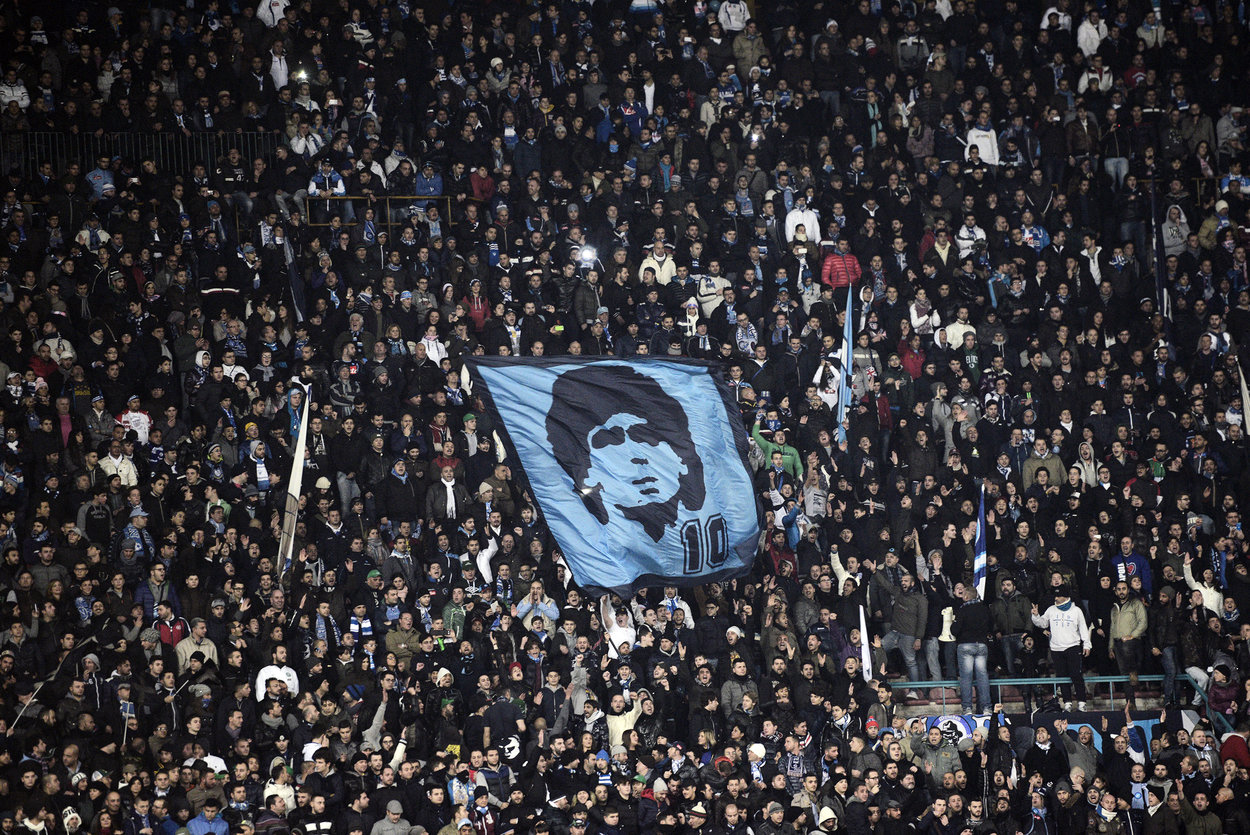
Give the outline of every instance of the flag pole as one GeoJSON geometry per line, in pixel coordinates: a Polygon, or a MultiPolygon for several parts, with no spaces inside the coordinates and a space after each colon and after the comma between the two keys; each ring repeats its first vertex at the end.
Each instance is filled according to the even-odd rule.
{"type": "Polygon", "coordinates": [[[872,659],[869,634],[867,623],[865,606],[861,604],[859,607],[860,612],[861,646],[861,660],[863,668],[863,676],[866,681],[871,681],[873,678],[872,659]]]}
{"type": "Polygon", "coordinates": [[[987,555],[985,509],[985,488],[983,482],[980,489],[980,502],[975,543],[975,549],[973,565],[974,582],[978,597],[984,601],[987,575],[987,555]]]}
{"type": "Polygon", "coordinates": [[[836,438],[841,443],[847,440],[844,424],[851,392],[850,376],[853,372],[854,326],[853,320],[854,286],[852,282],[847,289],[847,301],[845,311],[843,342],[843,351],[841,375],[838,392],[836,438]]]}
{"type": "Polygon", "coordinates": [[[303,474],[310,399],[308,391],[300,387],[303,394],[298,432],[293,461],[285,495],[277,570],[277,578],[280,583],[293,554],[303,474]]]}
{"type": "Polygon", "coordinates": [[[1241,409],[1242,415],[1242,422],[1241,426],[1243,435],[1250,432],[1250,387],[1248,387],[1245,373],[1240,362],[1240,357],[1234,357],[1238,370],[1242,405],[1241,409]]]}

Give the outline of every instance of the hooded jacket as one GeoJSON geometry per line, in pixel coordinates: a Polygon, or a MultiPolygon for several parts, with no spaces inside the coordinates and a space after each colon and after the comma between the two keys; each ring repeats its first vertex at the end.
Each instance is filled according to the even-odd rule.
{"type": "Polygon", "coordinates": [[[1179,255],[1185,249],[1188,236],[1191,230],[1186,216],[1182,208],[1177,203],[1169,206],[1165,214],[1165,218],[1162,224],[1162,232],[1165,250],[1165,255],[1179,255]],[[1177,209],[1179,216],[1175,221],[1171,217],[1172,208],[1177,209]]]}
{"type": "Polygon", "coordinates": [[[1049,483],[1053,485],[1061,485],[1064,481],[1066,470],[1059,456],[1047,449],[1045,456],[1038,456],[1035,451],[1022,466],[1022,483],[1026,488],[1033,485],[1036,472],[1041,469],[1046,469],[1049,473],[1049,483]]]}
{"type": "Polygon", "coordinates": [[[1082,481],[1087,488],[1093,488],[1097,483],[1097,464],[1092,445],[1086,441],[1082,441],[1079,446],[1077,460],[1073,463],[1080,471],[1082,481]]]}
{"type": "Polygon", "coordinates": [[[1034,626],[1051,629],[1050,646],[1053,651],[1061,651],[1077,646],[1087,649],[1092,648],[1090,633],[1083,611],[1070,600],[1063,605],[1055,604],[1039,615],[1031,615],[1034,626]]]}

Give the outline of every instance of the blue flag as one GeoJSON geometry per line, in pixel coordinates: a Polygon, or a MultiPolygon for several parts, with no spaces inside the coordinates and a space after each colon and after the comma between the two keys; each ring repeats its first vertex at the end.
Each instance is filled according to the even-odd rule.
{"type": "Polygon", "coordinates": [[[838,394],[837,413],[836,440],[840,442],[846,441],[846,433],[843,425],[851,396],[851,387],[850,383],[853,372],[854,328],[854,286],[849,284],[847,292],[846,315],[844,325],[841,378],[838,394]]]}
{"type": "Polygon", "coordinates": [[[974,582],[977,591],[978,597],[984,600],[987,574],[987,555],[985,509],[985,491],[983,485],[981,490],[973,566],[974,582]]]}
{"type": "Polygon", "coordinates": [[[663,584],[692,585],[742,575],[751,569],[758,547],[760,519],[748,463],[746,433],[728,388],[707,363],[657,358],[609,359],[468,357],[476,387],[506,442],[515,452],[535,500],[579,585],[631,595],[635,589],[663,584]]]}

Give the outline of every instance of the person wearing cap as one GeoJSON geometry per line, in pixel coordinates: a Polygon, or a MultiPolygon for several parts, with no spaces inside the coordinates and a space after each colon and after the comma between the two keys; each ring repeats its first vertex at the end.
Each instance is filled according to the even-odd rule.
{"type": "Polygon", "coordinates": [[[313,211],[313,221],[319,223],[327,223],[331,215],[337,213],[342,214],[346,222],[351,209],[351,201],[330,199],[343,197],[347,195],[346,185],[341,176],[334,168],[332,160],[328,156],[322,158],[317,169],[312,175],[307,186],[307,191],[313,211]]]}
{"type": "MultiPolygon", "coordinates": [[[[420,495],[416,476],[410,470],[410,463],[405,457],[397,456],[392,459],[390,468],[386,476],[373,489],[375,508],[381,524],[396,526],[401,522],[416,523],[419,518],[420,495]]],[[[397,542],[407,542],[405,538],[400,537],[397,542]]]]}
{"type": "Polygon", "coordinates": [[[113,428],[117,425],[116,417],[107,410],[104,394],[97,393],[92,396],[89,409],[83,418],[93,446],[97,446],[112,437],[113,428]]]}
{"type": "Polygon", "coordinates": [[[1176,605],[1177,588],[1170,584],[1161,586],[1157,594],[1157,603],[1148,608],[1148,621],[1147,644],[1163,669],[1164,677],[1162,694],[1165,706],[1179,705],[1181,690],[1177,680],[1177,671],[1186,665],[1180,663],[1178,643],[1183,613],[1176,605]]]}
{"type": "Polygon", "coordinates": [[[1230,221],[1229,214],[1230,206],[1227,200],[1219,199],[1214,203],[1214,213],[1204,219],[1198,230],[1198,236],[1199,242],[1203,248],[1209,251],[1215,249],[1218,243],[1217,233],[1228,226],[1230,221]]]}
{"type": "Polygon", "coordinates": [[[501,824],[500,814],[491,802],[491,796],[489,790],[483,786],[477,786],[474,791],[472,804],[468,807],[468,818],[474,822],[474,830],[480,832],[494,832],[501,824]]]}
{"type": "MultiPolygon", "coordinates": [[[[1070,679],[1075,686],[1079,710],[1084,712],[1086,708],[1086,688],[1084,680],[1083,659],[1092,649],[1090,630],[1082,610],[1073,603],[1071,590],[1066,586],[1060,586],[1054,591],[1055,601],[1045,612],[1039,614],[1037,603],[1032,605],[1032,620],[1035,627],[1049,630],[1049,645],[1057,677],[1070,679]]],[[[1072,707],[1072,686],[1064,683],[1061,687],[1064,700],[1064,709],[1070,711],[1072,707]]]]}
{"type": "Polygon", "coordinates": [[[148,512],[141,507],[134,507],[128,514],[128,523],[123,529],[121,533],[122,538],[126,540],[134,540],[136,557],[145,562],[154,558],[158,551],[156,544],[151,532],[148,528],[149,516],[148,512]]]}
{"type": "Polygon", "coordinates": [[[411,824],[405,819],[403,806],[399,800],[391,800],[386,803],[383,817],[374,824],[367,835],[408,835],[411,824]]]}

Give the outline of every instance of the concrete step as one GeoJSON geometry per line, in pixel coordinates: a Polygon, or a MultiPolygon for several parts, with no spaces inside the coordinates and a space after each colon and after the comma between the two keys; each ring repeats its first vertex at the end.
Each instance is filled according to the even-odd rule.
{"type": "MultiPolygon", "coordinates": [[[[939,715],[958,714],[960,710],[960,696],[958,688],[916,688],[917,698],[906,698],[906,690],[899,688],[895,690],[895,700],[899,705],[899,715],[908,718],[939,715]]],[[[1117,692],[1111,700],[1105,692],[1087,698],[1088,712],[1105,711],[1122,711],[1124,707],[1123,692],[1117,692]]],[[[1156,712],[1162,709],[1163,703],[1160,690],[1144,686],[1139,689],[1136,699],[1136,709],[1140,712],[1156,712]]],[[[1008,714],[1018,714],[1023,712],[1023,697],[1020,688],[1006,685],[997,689],[999,700],[1008,714]]],[[[1053,690],[1049,687],[1037,687],[1033,707],[1040,701],[1050,700],[1053,690]]]]}

